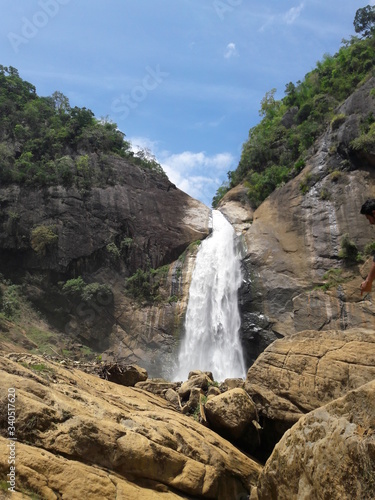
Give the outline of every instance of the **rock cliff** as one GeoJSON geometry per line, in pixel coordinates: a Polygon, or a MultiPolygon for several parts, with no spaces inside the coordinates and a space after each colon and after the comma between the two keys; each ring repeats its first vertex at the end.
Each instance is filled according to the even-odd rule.
{"type": "Polygon", "coordinates": [[[130,362],[138,361],[149,369],[156,363],[155,372],[160,371],[161,359],[155,360],[154,352],[159,348],[166,353],[171,351],[175,343],[173,335],[178,331],[192,263],[185,252],[191,243],[205,238],[209,233],[209,220],[210,210],[178,189],[163,176],[130,164],[124,160],[113,158],[113,168],[119,181],[113,186],[93,187],[89,190],[67,189],[61,186],[38,188],[16,185],[0,188],[0,272],[5,278],[22,285],[23,292],[47,317],[53,326],[100,352],[106,351],[130,362]],[[140,307],[141,300],[135,300],[125,293],[125,281],[139,270],[145,270],[145,283],[136,283],[141,288],[156,272],[162,293],[142,303],[148,307],[140,307]],[[63,286],[68,280],[80,278],[87,284],[96,284],[86,298],[78,293],[62,293],[63,286]]]}
{"type": "Polygon", "coordinates": [[[225,196],[221,203],[221,208],[236,227],[243,240],[245,281],[241,294],[241,305],[243,321],[243,338],[246,345],[250,364],[267,345],[277,338],[307,329],[326,330],[334,328],[345,329],[356,326],[370,328],[375,326],[375,309],[370,297],[361,297],[359,291],[362,276],[366,275],[371,259],[361,263],[349,262],[339,257],[342,239],[346,233],[362,253],[367,243],[375,240],[374,232],[365,217],[359,214],[362,203],[368,198],[375,197],[374,153],[370,148],[365,154],[356,152],[350,144],[359,136],[362,122],[375,111],[375,101],[373,94],[375,79],[371,78],[364,84],[334,112],[342,119],[334,121],[313,147],[305,167],[300,174],[275,191],[254,211],[245,199],[246,187],[240,186],[225,196]]]}

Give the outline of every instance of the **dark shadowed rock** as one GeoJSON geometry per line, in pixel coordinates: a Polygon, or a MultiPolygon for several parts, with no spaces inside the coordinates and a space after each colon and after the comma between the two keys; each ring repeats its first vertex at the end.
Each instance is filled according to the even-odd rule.
{"type": "Polygon", "coordinates": [[[107,365],[103,365],[100,370],[99,376],[109,381],[122,385],[131,387],[135,386],[138,382],[142,382],[147,380],[148,376],[147,371],[139,366],[133,365],[120,365],[117,363],[107,365]]]}

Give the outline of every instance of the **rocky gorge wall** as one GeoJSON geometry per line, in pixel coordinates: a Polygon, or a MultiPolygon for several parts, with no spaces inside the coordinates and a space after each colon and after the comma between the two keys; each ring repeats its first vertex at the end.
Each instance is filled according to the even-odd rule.
{"type": "Polygon", "coordinates": [[[359,287],[367,273],[372,259],[366,256],[362,262],[350,262],[340,257],[342,239],[346,233],[362,253],[367,244],[375,240],[374,229],[360,212],[360,207],[366,199],[375,197],[375,174],[374,170],[375,152],[370,149],[364,154],[357,154],[351,146],[351,141],[359,136],[362,124],[368,116],[375,113],[375,100],[372,93],[375,81],[373,77],[363,85],[335,111],[340,120],[333,120],[331,125],[314,146],[303,170],[294,178],[274,192],[255,210],[250,206],[246,196],[246,186],[240,186],[229,192],[222,200],[220,208],[235,226],[243,241],[245,281],[240,296],[243,328],[243,340],[249,353],[249,365],[274,339],[307,329],[322,330],[361,327],[375,329],[375,308],[370,295],[361,297],[359,287]]]}
{"type": "Polygon", "coordinates": [[[128,362],[139,362],[153,374],[158,376],[165,356],[170,356],[179,330],[187,298],[189,278],[192,268],[190,255],[194,253],[196,245],[190,244],[205,238],[210,232],[209,222],[210,210],[178,189],[165,177],[157,173],[127,164],[125,160],[113,158],[113,167],[120,182],[113,186],[93,187],[89,190],[61,187],[36,187],[21,185],[0,186],[0,271],[5,279],[19,285],[26,296],[46,317],[55,329],[101,353],[128,362]],[[125,290],[125,281],[139,271],[143,273],[135,284],[139,297],[135,298],[125,290]],[[70,293],[64,293],[63,286],[70,281],[70,293]],[[84,283],[71,281],[81,278],[84,283]]]}

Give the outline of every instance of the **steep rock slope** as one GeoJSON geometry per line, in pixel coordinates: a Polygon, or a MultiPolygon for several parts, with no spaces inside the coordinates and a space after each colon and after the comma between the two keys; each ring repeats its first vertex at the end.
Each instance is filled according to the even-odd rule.
{"type": "MultiPolygon", "coordinates": [[[[115,185],[81,190],[59,186],[41,188],[13,185],[0,187],[0,272],[4,277],[22,285],[23,292],[47,317],[56,328],[101,352],[109,350],[127,361],[137,361],[141,358],[148,369],[154,351],[165,342],[167,351],[172,350],[173,336],[178,329],[186,294],[184,262],[177,260],[192,242],[203,239],[209,234],[209,220],[210,210],[178,189],[164,176],[127,163],[114,157],[112,166],[119,181],[115,185]],[[141,269],[149,277],[161,268],[165,288],[163,297],[148,297],[147,307],[140,307],[140,302],[125,294],[125,280],[141,269]],[[91,284],[86,297],[77,289],[69,294],[63,292],[63,286],[68,280],[80,278],[87,284],[91,284]],[[136,342],[140,333],[147,336],[147,342],[136,342]],[[169,270],[160,267],[171,264],[169,270]],[[118,348],[124,339],[123,349],[118,348]],[[143,351],[137,354],[138,347],[143,351]]],[[[149,282],[136,283],[140,289],[149,282]]]]}
{"type": "Polygon", "coordinates": [[[316,142],[305,167],[301,173],[269,196],[254,213],[241,199],[223,199],[223,209],[229,218],[236,224],[244,243],[244,267],[247,277],[241,293],[244,338],[253,352],[253,359],[275,338],[310,328],[318,330],[335,328],[344,329],[355,326],[370,328],[375,326],[375,310],[371,299],[360,297],[359,288],[362,277],[366,275],[370,261],[361,265],[340,259],[341,241],[346,233],[362,252],[366,244],[375,240],[374,230],[359,212],[362,204],[367,198],[375,197],[374,151],[367,147],[366,153],[354,150],[351,144],[361,134],[361,125],[371,115],[375,115],[375,99],[373,95],[375,79],[371,78],[364,84],[336,110],[337,117],[320,139],[316,142]]]}

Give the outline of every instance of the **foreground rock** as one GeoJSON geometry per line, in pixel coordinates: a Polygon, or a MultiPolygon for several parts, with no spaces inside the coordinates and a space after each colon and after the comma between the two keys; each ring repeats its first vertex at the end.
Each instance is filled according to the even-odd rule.
{"type": "Polygon", "coordinates": [[[259,500],[295,500],[306,499],[315,500],[323,498],[349,500],[372,500],[375,495],[375,380],[305,416],[286,433],[267,462],[259,481],[258,494],[259,500]]]}
{"type": "Polygon", "coordinates": [[[122,385],[131,387],[136,385],[137,383],[146,381],[148,377],[148,374],[146,370],[136,365],[121,365],[117,363],[102,365],[100,369],[99,376],[109,381],[122,385]]]}
{"type": "MultiPolygon", "coordinates": [[[[47,361],[42,358],[26,367],[16,361],[22,355],[13,355],[11,359],[0,355],[0,375],[2,394],[6,396],[8,387],[16,389],[19,485],[47,499],[62,497],[76,499],[89,492],[90,499],[114,498],[185,498],[189,496],[222,500],[248,494],[257,481],[261,467],[215,433],[189,418],[174,411],[171,405],[159,397],[136,388],[124,387],[85,373],[47,361]]],[[[7,454],[0,452],[0,478],[5,478],[8,471],[7,454]]],[[[1,436],[7,437],[7,415],[2,413],[0,417],[1,436]]],[[[0,444],[2,452],[6,442],[2,439],[0,444]]],[[[5,399],[0,406],[5,407],[5,399]]]]}
{"type": "Polygon", "coordinates": [[[344,395],[349,391],[357,388],[375,378],[375,331],[355,328],[342,331],[333,330],[327,331],[303,331],[274,342],[258,359],[248,372],[245,388],[256,404],[259,414],[261,424],[264,428],[265,439],[269,440],[267,447],[271,449],[285,431],[295,423],[302,415],[344,395]]]}
{"type": "Polygon", "coordinates": [[[258,418],[256,406],[248,394],[242,388],[236,388],[210,398],[205,405],[205,411],[210,427],[221,435],[226,437],[248,451],[255,450],[258,444],[258,418]]]}

